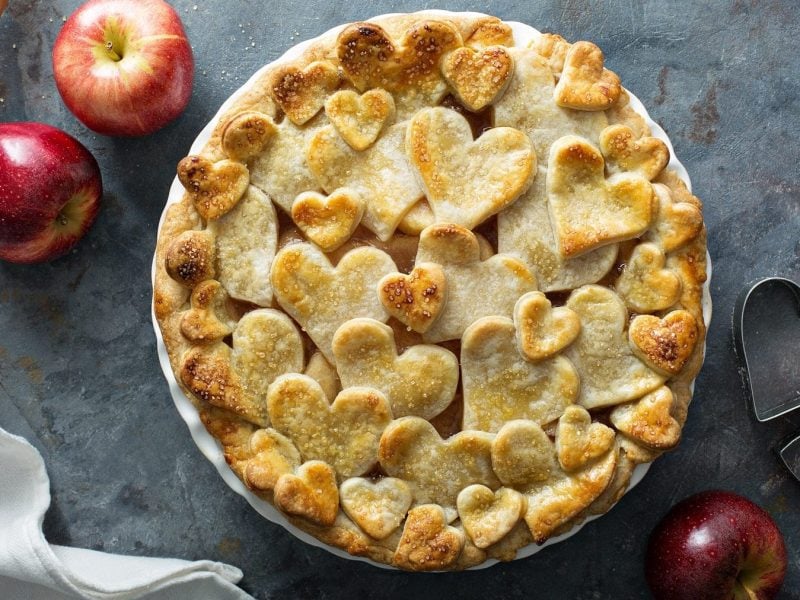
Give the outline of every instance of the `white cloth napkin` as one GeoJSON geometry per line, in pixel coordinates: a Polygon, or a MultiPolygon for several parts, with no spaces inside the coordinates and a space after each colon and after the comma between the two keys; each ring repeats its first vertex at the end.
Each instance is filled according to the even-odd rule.
{"type": "Polygon", "coordinates": [[[47,542],[42,531],[43,518],[50,503],[49,480],[40,453],[24,439],[13,435],[0,428],[0,598],[11,600],[51,600],[74,599],[130,600],[143,598],[149,600],[240,600],[253,598],[235,585],[243,576],[239,569],[226,564],[210,561],[197,561],[117,555],[90,550],[52,545],[47,542]]]}

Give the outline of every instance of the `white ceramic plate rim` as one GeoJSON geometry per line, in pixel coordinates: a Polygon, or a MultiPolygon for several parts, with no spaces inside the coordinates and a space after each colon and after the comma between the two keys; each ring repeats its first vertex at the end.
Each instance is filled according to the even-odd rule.
{"type": "MultiPolygon", "coordinates": [[[[202,453],[214,466],[226,484],[238,494],[244,497],[257,512],[270,521],[280,525],[301,540],[313,546],[320,547],[342,558],[365,562],[381,568],[392,569],[396,568],[364,557],[354,556],[338,548],[325,544],[295,526],[271,504],[252,493],[231,470],[224,458],[222,446],[206,429],[200,420],[198,411],[179,386],[173,372],[157,320],[153,310],[152,319],[155,332],[160,365],[167,380],[172,398],[179,413],[188,426],[191,436],[202,453]]],[[[337,35],[346,25],[342,24],[313,39],[308,40],[292,47],[278,59],[258,70],[251,78],[224,102],[216,114],[200,133],[190,148],[190,154],[199,153],[208,140],[222,115],[229,110],[233,103],[254,85],[264,71],[278,63],[287,62],[298,58],[307,47],[325,38],[337,35]]],[[[674,169],[691,190],[691,182],[687,171],[676,157],[671,142],[661,127],[651,119],[645,107],[629,90],[630,106],[644,117],[654,136],[664,141],[669,148],[671,160],[668,166],[674,169]]],[[[588,518],[564,534],[551,538],[541,545],[529,544],[518,551],[515,560],[528,557],[549,546],[573,536],[587,523],[604,515],[597,515],[588,518]]],[[[523,46],[542,34],[531,26],[517,22],[506,22],[512,27],[516,46],[523,46]]],[[[169,205],[180,201],[185,190],[176,177],[170,188],[167,202],[160,218],[158,230],[160,231],[169,205]]],[[[711,273],[710,258],[707,254],[708,278],[703,289],[703,307],[704,319],[707,327],[711,317],[711,300],[708,283],[711,273]]],[[[628,492],[640,482],[652,463],[636,465],[628,487],[628,492]]],[[[456,14],[475,16],[487,16],[476,12],[455,13],[439,10],[426,10],[425,14],[447,17],[456,14]]],[[[482,569],[500,562],[495,559],[489,559],[471,569],[482,569]]],[[[154,256],[151,277],[153,287],[155,283],[156,264],[154,256]]],[[[397,13],[376,16],[372,20],[393,16],[397,13]]]]}

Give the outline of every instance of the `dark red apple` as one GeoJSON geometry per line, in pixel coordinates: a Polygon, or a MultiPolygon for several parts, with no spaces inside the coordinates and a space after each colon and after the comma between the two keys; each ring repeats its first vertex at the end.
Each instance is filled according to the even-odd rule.
{"type": "Polygon", "coordinates": [[[35,263],[53,259],[67,252],[87,231],[96,217],[102,192],[101,176],[97,162],[89,151],[77,140],[63,131],[42,123],[18,122],[14,123],[0,123],[0,259],[20,263],[35,263]]]}
{"type": "Polygon", "coordinates": [[[194,71],[192,51],[179,17],[173,8],[162,0],[90,0],[77,9],[67,20],[56,39],[53,50],[53,68],[57,87],[66,105],[86,126],[102,134],[120,136],[138,136],[154,132],[179,116],[187,105],[191,94],[194,71]]]}
{"type": "Polygon", "coordinates": [[[693,495],[674,506],[654,530],[649,540],[646,559],[646,578],[656,600],[766,600],[775,598],[781,587],[787,569],[787,553],[781,532],[767,512],[746,498],[727,491],[712,490],[693,495]]]}

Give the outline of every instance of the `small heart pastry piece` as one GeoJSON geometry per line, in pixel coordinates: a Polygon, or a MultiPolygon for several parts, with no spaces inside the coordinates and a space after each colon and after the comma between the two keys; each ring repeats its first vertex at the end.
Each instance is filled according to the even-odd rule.
{"type": "Polygon", "coordinates": [[[640,315],[633,319],[629,327],[628,334],[631,349],[642,360],[653,368],[666,375],[676,375],[680,372],[693,353],[699,334],[697,323],[693,315],[685,310],[674,310],[662,318],[651,315],[640,315]]]}
{"type": "Polygon", "coordinates": [[[657,207],[652,185],[643,177],[630,173],[618,174],[606,179],[603,158],[598,149],[585,139],[574,135],[567,135],[557,140],[551,147],[547,178],[547,191],[552,221],[562,256],[569,258],[578,256],[592,249],[612,243],[634,238],[645,232],[653,220],[657,207]]]}
{"type": "Polygon", "coordinates": [[[177,169],[178,177],[191,199],[195,208],[202,218],[207,221],[217,219],[233,208],[246,191],[249,183],[249,173],[247,167],[241,163],[225,159],[215,163],[201,156],[193,155],[184,158],[180,161],[177,169]]]}
{"type": "Polygon", "coordinates": [[[278,68],[272,76],[270,86],[273,97],[290,120],[296,125],[302,125],[315,116],[324,105],[327,98],[339,85],[341,80],[339,70],[332,63],[325,61],[315,61],[302,69],[289,65],[278,68]]]}
{"type": "Polygon", "coordinates": [[[551,70],[558,79],[562,73],[567,54],[571,46],[561,35],[549,33],[542,33],[539,37],[531,42],[530,47],[546,60],[551,70]]]}
{"type": "Polygon", "coordinates": [[[501,46],[493,46],[477,51],[468,47],[459,48],[447,54],[443,59],[440,67],[444,77],[453,89],[461,104],[473,112],[479,111],[491,104],[500,96],[507,86],[513,73],[513,60],[506,49],[501,46]]]}
{"type": "Polygon", "coordinates": [[[455,111],[442,107],[420,110],[409,123],[406,138],[406,149],[409,159],[419,176],[437,222],[459,224],[470,230],[517,199],[529,186],[535,173],[536,159],[529,137],[518,130],[506,127],[492,128],[475,141],[472,137],[472,132],[467,119],[455,111]]]}
{"type": "Polygon", "coordinates": [[[255,111],[248,111],[235,115],[225,126],[222,133],[222,148],[226,155],[232,160],[244,163],[253,157],[262,153],[266,149],[273,137],[277,132],[277,128],[274,122],[268,115],[255,111]]]}
{"type": "Polygon", "coordinates": [[[186,339],[199,344],[215,342],[221,340],[232,333],[237,324],[227,309],[228,295],[220,283],[214,280],[207,280],[197,285],[193,291],[190,299],[191,309],[185,313],[181,319],[181,332],[186,339]]]}
{"type": "Polygon", "coordinates": [[[189,230],[182,233],[171,242],[167,250],[165,260],[165,269],[172,279],[187,287],[192,288],[201,282],[212,279],[216,276],[216,250],[214,236],[210,231],[189,230]]]}
{"type": "Polygon", "coordinates": [[[525,499],[523,495],[511,488],[504,487],[494,492],[488,487],[476,483],[462,490],[457,499],[457,504],[459,516],[466,532],[475,545],[479,548],[487,548],[502,539],[519,521],[525,509],[525,499]]]}
{"type": "Polygon", "coordinates": [[[436,320],[446,300],[447,292],[445,273],[441,266],[434,263],[418,263],[409,274],[397,273],[388,275],[381,280],[377,289],[379,298],[385,309],[394,317],[415,331],[422,333],[426,332],[436,320]]]}
{"type": "Polygon", "coordinates": [[[393,98],[389,92],[379,88],[370,90],[361,95],[351,90],[341,90],[329,97],[325,104],[325,113],[343,140],[354,150],[361,151],[371,146],[376,140],[386,125],[393,121],[395,114],[395,107],[393,98]]]}
{"type": "Polygon", "coordinates": [[[590,414],[584,408],[577,406],[569,406],[559,420],[556,432],[556,449],[560,465],[566,471],[574,471],[582,468],[607,453],[614,446],[615,436],[614,430],[599,422],[592,423],[590,414]]]}
{"type": "Polygon", "coordinates": [[[463,549],[465,542],[464,534],[447,524],[444,509],[432,503],[415,507],[409,511],[400,541],[395,552],[393,561],[396,566],[415,571],[431,571],[443,569],[456,562],[463,549]]]}
{"type": "Polygon", "coordinates": [[[492,467],[500,480],[504,485],[517,488],[522,488],[530,484],[547,481],[558,468],[553,444],[540,425],[530,420],[520,419],[509,421],[499,430],[492,443],[491,450],[492,467]]]}
{"type": "Polygon", "coordinates": [[[699,200],[695,204],[684,201],[676,201],[667,185],[656,183],[653,187],[659,202],[659,210],[653,227],[647,232],[645,239],[656,244],[666,253],[672,252],[684,246],[699,235],[703,227],[703,220],[699,200]]]}
{"type": "Polygon", "coordinates": [[[299,452],[290,440],[273,429],[259,429],[253,433],[249,441],[250,450],[252,454],[244,469],[244,482],[251,489],[262,491],[272,490],[282,475],[289,473],[293,473],[302,463],[299,452]]]}
{"type": "Polygon", "coordinates": [[[317,192],[305,192],[297,196],[292,206],[291,215],[295,223],[308,239],[313,242],[325,252],[331,252],[339,247],[349,239],[359,224],[364,212],[365,204],[358,192],[347,188],[339,188],[327,197],[317,192]]]}
{"type": "Polygon", "coordinates": [[[448,350],[435,345],[419,344],[411,346],[398,356],[392,328],[374,319],[357,318],[346,322],[335,333],[332,346],[338,373],[344,388],[363,386],[380,390],[389,399],[394,417],[413,415],[430,419],[443,411],[453,401],[459,377],[458,361],[455,355],[448,350]]]}
{"type": "Polygon", "coordinates": [[[525,294],[517,301],[514,311],[514,320],[516,328],[517,343],[521,352],[529,361],[539,361],[556,354],[574,341],[580,331],[580,320],[574,312],[564,306],[553,309],[550,302],[542,292],[535,291],[525,294]]]}
{"type": "Polygon", "coordinates": [[[672,391],[667,386],[663,386],[634,402],[615,407],[610,414],[610,420],[616,429],[635,441],[653,450],[666,450],[672,448],[678,444],[681,434],[681,426],[672,415],[675,397],[672,391]]]}
{"type": "Polygon", "coordinates": [[[585,41],[578,41],[571,45],[566,54],[562,71],[554,95],[556,103],[561,107],[590,111],[604,110],[612,106],[620,96],[621,90],[620,79],[616,74],[604,67],[604,57],[602,51],[595,44],[585,41]]]}
{"type": "Polygon", "coordinates": [[[375,482],[359,477],[346,480],[342,483],[339,490],[341,506],[347,516],[372,538],[383,539],[392,534],[400,525],[404,519],[413,499],[409,486],[400,479],[385,477],[375,482]]]}
{"type": "Polygon", "coordinates": [[[340,477],[344,478],[364,474],[376,463],[379,439],[392,418],[389,404],[381,392],[370,388],[354,387],[345,389],[339,393],[333,403],[329,403],[320,385],[309,376],[294,373],[280,376],[269,388],[267,395],[267,409],[274,428],[291,439],[299,450],[304,460],[321,460],[331,465],[340,477]]]}
{"type": "Polygon", "coordinates": [[[666,309],[673,305],[679,300],[682,287],[680,278],[673,270],[663,268],[666,261],[664,253],[654,244],[645,243],[637,245],[622,273],[618,279],[615,286],[616,290],[631,310],[641,313],[648,313],[666,309]]]}
{"type": "Polygon", "coordinates": [[[634,132],[628,126],[617,124],[608,127],[601,132],[599,142],[601,150],[606,160],[606,167],[609,173],[635,172],[651,181],[664,169],[669,161],[669,149],[661,139],[647,136],[636,139],[634,132]]]}
{"type": "Polygon", "coordinates": [[[332,526],[338,513],[339,499],[335,470],[325,462],[313,460],[305,463],[298,468],[296,474],[286,473],[279,478],[274,489],[274,502],[277,507],[288,514],[302,517],[316,524],[324,526],[332,526]]]}

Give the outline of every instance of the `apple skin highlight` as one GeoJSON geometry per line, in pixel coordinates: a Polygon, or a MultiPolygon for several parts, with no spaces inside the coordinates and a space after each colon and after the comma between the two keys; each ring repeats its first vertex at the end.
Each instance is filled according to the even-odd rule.
{"type": "Polygon", "coordinates": [[[54,259],[68,252],[88,230],[98,213],[102,191],[101,173],[94,157],[80,142],[65,132],[45,124],[28,122],[0,123],[0,259],[17,263],[35,263],[54,259]]]}
{"type": "Polygon", "coordinates": [[[647,581],[656,600],[769,600],[776,597],[781,588],[787,567],[787,554],[782,534],[768,513],[746,498],[727,491],[712,490],[693,495],[674,506],[653,531],[648,542],[645,572],[647,581]]]}
{"type": "Polygon", "coordinates": [[[66,105],[75,116],[89,128],[101,134],[115,136],[139,136],[153,133],[175,119],[183,112],[191,96],[194,73],[193,55],[180,18],[172,7],[162,0],[90,0],[77,9],[67,20],[55,41],[52,58],[56,85],[66,105]]]}

